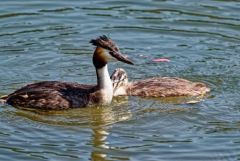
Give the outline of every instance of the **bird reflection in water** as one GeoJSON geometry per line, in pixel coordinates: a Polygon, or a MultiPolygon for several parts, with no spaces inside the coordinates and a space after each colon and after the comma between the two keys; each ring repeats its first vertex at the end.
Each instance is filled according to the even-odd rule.
{"type": "Polygon", "coordinates": [[[110,134],[109,130],[112,124],[122,121],[128,120],[132,118],[132,114],[127,103],[128,102],[125,97],[114,98],[112,105],[106,106],[97,106],[86,108],[81,108],[62,111],[48,111],[28,109],[29,110],[23,109],[25,110],[16,109],[15,115],[30,119],[34,121],[44,123],[50,125],[55,125],[64,127],[71,127],[88,128],[92,130],[92,135],[89,142],[86,142],[87,146],[91,146],[92,151],[90,156],[92,160],[106,160],[107,158],[106,149],[110,148],[108,140],[108,135],[110,134]]]}

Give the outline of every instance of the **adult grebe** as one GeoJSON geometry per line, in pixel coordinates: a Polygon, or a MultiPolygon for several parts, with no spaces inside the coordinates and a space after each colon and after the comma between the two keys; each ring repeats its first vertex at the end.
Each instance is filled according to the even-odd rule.
{"type": "Polygon", "coordinates": [[[208,92],[210,92],[210,88],[208,88],[206,84],[198,82],[193,82],[185,79],[174,77],[155,77],[142,80],[138,80],[133,82],[129,82],[128,79],[127,74],[124,69],[118,68],[117,67],[111,76],[112,82],[113,82],[114,96],[122,96],[126,95],[131,96],[154,97],[162,97],[189,96],[199,96],[204,95],[208,92]]]}
{"type": "Polygon", "coordinates": [[[76,108],[80,107],[84,107],[91,104],[107,104],[112,101],[113,93],[113,89],[111,80],[109,75],[107,66],[108,60],[107,56],[104,49],[109,50],[109,54],[114,57],[118,60],[124,62],[128,64],[134,64],[130,60],[123,56],[120,51],[116,44],[109,38],[104,35],[94,39],[89,42],[96,46],[95,51],[93,55],[93,63],[96,69],[97,81],[97,85],[87,85],[75,83],[71,83],[56,81],[45,81],[37,83],[27,85],[12,93],[7,96],[2,97],[2,99],[5,99],[7,104],[20,108],[34,108],[47,110],[60,109],[76,108]]]}

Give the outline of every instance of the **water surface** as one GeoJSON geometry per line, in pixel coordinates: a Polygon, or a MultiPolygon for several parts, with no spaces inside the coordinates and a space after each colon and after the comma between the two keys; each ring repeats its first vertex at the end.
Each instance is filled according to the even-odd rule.
{"type": "Polygon", "coordinates": [[[91,58],[94,47],[88,43],[90,39],[103,34],[109,35],[117,41],[122,51],[130,56],[137,65],[131,66],[117,62],[110,62],[109,67],[111,72],[118,67],[125,68],[131,80],[156,76],[176,76],[207,83],[212,90],[209,97],[196,104],[181,104],[166,100],[155,100],[132,97],[126,98],[117,98],[110,106],[70,110],[69,111],[47,112],[19,110],[6,105],[0,105],[0,160],[144,160],[185,160],[240,160],[240,92],[240,19],[239,15],[240,5],[239,0],[205,0],[201,1],[189,0],[152,0],[132,1],[128,0],[116,1],[110,0],[94,1],[33,0],[25,1],[9,0],[11,1],[0,1],[0,95],[7,94],[26,84],[43,80],[60,80],[85,83],[96,83],[95,72],[91,62],[91,58]],[[160,57],[170,58],[171,62],[167,63],[154,63],[150,60],[160,57]]]}

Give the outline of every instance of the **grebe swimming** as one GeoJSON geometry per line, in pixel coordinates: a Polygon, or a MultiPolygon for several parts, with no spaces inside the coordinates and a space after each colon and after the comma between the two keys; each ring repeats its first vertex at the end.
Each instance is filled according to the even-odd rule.
{"type": "Polygon", "coordinates": [[[112,101],[113,93],[113,88],[111,80],[109,75],[107,66],[108,60],[105,49],[109,50],[109,54],[114,57],[118,60],[128,64],[132,64],[134,63],[122,55],[119,49],[115,43],[111,39],[104,35],[90,41],[96,47],[95,51],[93,55],[93,63],[96,69],[97,81],[97,85],[88,85],[75,83],[71,83],[56,81],[45,81],[37,83],[27,85],[6,96],[2,97],[5,101],[8,104],[18,108],[32,108],[48,110],[63,109],[83,107],[93,104],[107,104],[112,101]]]}
{"type": "Polygon", "coordinates": [[[210,92],[210,89],[206,84],[198,82],[193,82],[185,79],[174,77],[155,77],[142,80],[138,80],[133,82],[129,82],[127,74],[124,69],[120,68],[116,68],[111,77],[111,81],[112,79],[114,93],[112,94],[115,96],[122,96],[126,95],[131,96],[154,97],[165,97],[186,96],[200,96],[204,95],[209,92],[210,92]]]}

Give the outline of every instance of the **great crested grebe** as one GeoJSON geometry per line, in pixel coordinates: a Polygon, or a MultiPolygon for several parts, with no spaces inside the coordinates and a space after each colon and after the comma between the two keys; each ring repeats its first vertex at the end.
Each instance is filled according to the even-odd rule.
{"type": "Polygon", "coordinates": [[[209,92],[210,92],[210,88],[208,88],[206,84],[198,82],[193,82],[185,79],[174,77],[155,77],[142,80],[138,80],[133,82],[129,82],[128,79],[127,74],[124,69],[120,68],[116,68],[111,77],[113,85],[114,96],[122,96],[126,95],[131,96],[154,97],[165,97],[186,96],[200,96],[204,95],[209,92]]]}
{"type": "Polygon", "coordinates": [[[132,64],[134,63],[122,55],[119,49],[115,43],[109,38],[104,35],[90,41],[96,47],[95,51],[93,55],[93,63],[96,69],[97,81],[97,85],[87,85],[75,83],[71,83],[56,81],[45,81],[37,83],[27,85],[6,96],[2,97],[6,103],[19,108],[32,108],[48,110],[55,109],[63,109],[83,107],[93,104],[107,104],[112,101],[113,93],[113,88],[111,80],[108,71],[107,62],[108,64],[108,58],[105,52],[105,49],[109,50],[110,55],[118,60],[128,64],[132,64]]]}

